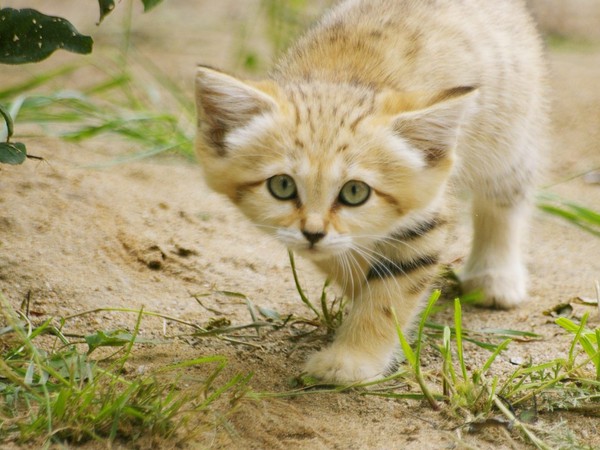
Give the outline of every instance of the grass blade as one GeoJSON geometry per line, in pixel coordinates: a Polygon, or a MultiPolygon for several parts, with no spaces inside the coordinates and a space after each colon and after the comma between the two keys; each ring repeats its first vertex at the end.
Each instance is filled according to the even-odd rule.
{"type": "Polygon", "coordinates": [[[294,256],[293,252],[290,250],[288,250],[289,259],[292,271],[294,281],[296,288],[301,300],[309,309],[313,311],[316,316],[318,320],[321,320],[321,315],[319,311],[315,308],[304,292],[304,291],[300,284],[296,268],[294,256]]]}
{"type": "Polygon", "coordinates": [[[68,65],[53,71],[32,77],[23,82],[5,89],[0,90],[0,101],[6,100],[15,97],[47,83],[62,76],[70,74],[80,67],[76,65],[68,65]]]}
{"type": "Polygon", "coordinates": [[[596,236],[600,237],[600,213],[578,204],[561,198],[555,195],[547,194],[542,194],[538,203],[538,208],[550,214],[557,216],[582,229],[596,236]]]}
{"type": "Polygon", "coordinates": [[[454,311],[455,332],[457,352],[459,362],[462,372],[463,380],[467,380],[467,371],[464,359],[463,345],[462,326],[462,312],[460,300],[457,297],[454,302],[454,311]]]}

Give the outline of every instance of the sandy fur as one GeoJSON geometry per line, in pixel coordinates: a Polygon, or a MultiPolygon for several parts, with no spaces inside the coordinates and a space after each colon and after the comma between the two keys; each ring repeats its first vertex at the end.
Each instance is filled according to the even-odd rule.
{"type": "Polygon", "coordinates": [[[244,82],[209,68],[200,68],[196,84],[199,119],[198,152],[209,186],[229,197],[251,220],[298,253],[308,257],[337,282],[353,302],[332,346],[314,355],[305,366],[308,372],[325,380],[344,383],[369,380],[386,374],[397,345],[391,311],[395,310],[404,329],[409,329],[428,290],[444,243],[448,186],[473,191],[474,244],[462,275],[466,289],[483,291],[483,304],[508,309],[525,300],[527,276],[520,246],[526,226],[530,195],[545,142],[545,71],[540,40],[520,0],[496,2],[484,0],[349,0],[331,11],[289,51],[265,82],[244,82]],[[340,189],[351,179],[369,184],[372,194],[364,205],[352,208],[339,202],[340,189]],[[268,179],[279,174],[291,175],[297,187],[297,197],[287,201],[276,200],[265,187],[268,179]],[[306,240],[307,233],[321,235],[317,243],[306,240]]]}

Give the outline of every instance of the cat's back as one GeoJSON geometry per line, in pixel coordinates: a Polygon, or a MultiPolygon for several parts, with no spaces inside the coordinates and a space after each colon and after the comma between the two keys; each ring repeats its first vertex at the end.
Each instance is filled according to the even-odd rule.
{"type": "Polygon", "coordinates": [[[505,83],[527,83],[543,77],[542,44],[522,0],[504,0],[495,2],[487,0],[347,0],[339,4],[293,47],[277,68],[276,76],[287,78],[321,79],[334,82],[364,83],[378,87],[389,87],[400,90],[429,90],[459,86],[501,85],[505,83]]]}

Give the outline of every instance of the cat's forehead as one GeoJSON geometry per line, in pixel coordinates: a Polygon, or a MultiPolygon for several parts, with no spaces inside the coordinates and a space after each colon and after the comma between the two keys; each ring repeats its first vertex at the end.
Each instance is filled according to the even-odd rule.
{"type": "Polygon", "coordinates": [[[363,85],[344,84],[317,82],[307,82],[303,83],[287,84],[284,88],[292,105],[296,110],[298,120],[308,119],[302,115],[308,113],[318,116],[325,116],[329,119],[347,119],[353,111],[364,113],[373,112],[375,97],[374,91],[363,85]]]}
{"type": "Polygon", "coordinates": [[[375,96],[374,92],[362,86],[331,84],[313,82],[309,83],[288,85],[285,89],[291,108],[293,116],[293,130],[296,146],[301,147],[304,152],[318,151],[322,157],[324,152],[342,153],[356,136],[359,125],[372,114],[375,106],[375,96]]]}

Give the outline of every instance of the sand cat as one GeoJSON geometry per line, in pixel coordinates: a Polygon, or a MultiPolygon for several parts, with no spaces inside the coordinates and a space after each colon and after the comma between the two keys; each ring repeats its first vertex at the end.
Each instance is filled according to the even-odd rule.
{"type": "Polygon", "coordinates": [[[197,151],[209,186],[230,198],[252,221],[273,235],[294,252],[309,258],[341,287],[352,304],[331,345],[310,357],[305,371],[328,382],[347,383],[371,380],[384,375],[398,352],[393,310],[405,332],[409,329],[428,294],[445,242],[448,194],[462,188],[472,192],[474,236],[471,252],[461,275],[465,289],[482,291],[484,305],[512,309],[526,299],[526,271],[520,249],[540,150],[544,145],[544,68],[541,42],[521,0],[343,0],[293,46],[264,81],[244,81],[210,68],[200,66],[196,79],[198,120],[197,151]]]}

